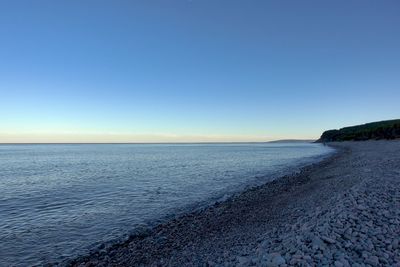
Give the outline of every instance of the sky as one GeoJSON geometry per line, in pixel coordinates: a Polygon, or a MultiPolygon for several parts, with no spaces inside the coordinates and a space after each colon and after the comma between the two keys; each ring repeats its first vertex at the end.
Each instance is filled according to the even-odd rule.
{"type": "Polygon", "coordinates": [[[43,1],[0,0],[0,143],[37,142],[161,142],[265,141],[280,139],[317,139],[324,130],[380,120],[400,118],[400,1],[351,1],[347,0],[327,1],[202,0],[180,1],[167,0],[153,1],[91,0],[43,1]]]}

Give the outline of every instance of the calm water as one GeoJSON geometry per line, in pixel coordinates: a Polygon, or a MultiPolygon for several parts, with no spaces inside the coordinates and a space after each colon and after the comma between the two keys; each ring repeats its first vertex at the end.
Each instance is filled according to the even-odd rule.
{"type": "Polygon", "coordinates": [[[0,266],[16,265],[21,266],[40,264],[62,260],[86,252],[100,243],[124,237],[139,225],[154,223],[168,215],[179,213],[189,208],[197,207],[233,193],[250,185],[259,184],[301,165],[320,159],[332,150],[319,144],[295,143],[275,143],[273,144],[199,144],[169,145],[165,144],[145,145],[134,144],[110,145],[0,145],[0,266]]]}

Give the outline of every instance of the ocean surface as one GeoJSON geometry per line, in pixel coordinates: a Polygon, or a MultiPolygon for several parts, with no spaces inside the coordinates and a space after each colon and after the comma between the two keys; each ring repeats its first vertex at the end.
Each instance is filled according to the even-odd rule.
{"type": "Polygon", "coordinates": [[[329,148],[320,144],[302,143],[254,143],[250,144],[104,144],[0,145],[0,266],[25,266],[59,262],[87,252],[102,243],[108,243],[125,238],[144,226],[150,226],[194,208],[200,208],[217,200],[223,199],[250,186],[258,185],[274,178],[293,171],[306,164],[320,160],[333,151],[329,148]]]}

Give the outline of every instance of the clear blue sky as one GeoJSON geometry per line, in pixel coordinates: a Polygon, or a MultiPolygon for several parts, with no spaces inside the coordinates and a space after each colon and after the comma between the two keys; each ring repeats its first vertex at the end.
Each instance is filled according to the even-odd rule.
{"type": "Polygon", "coordinates": [[[91,141],[254,141],[284,138],[317,138],[323,130],[373,121],[400,117],[400,1],[228,1],[210,0],[172,1],[110,1],[34,1],[2,0],[0,6],[0,142],[91,141]]]}

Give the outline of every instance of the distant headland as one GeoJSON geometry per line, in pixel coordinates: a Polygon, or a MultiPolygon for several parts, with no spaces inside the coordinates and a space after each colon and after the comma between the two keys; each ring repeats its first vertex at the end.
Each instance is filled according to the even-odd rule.
{"type": "Polygon", "coordinates": [[[336,129],[325,131],[317,142],[322,142],[345,141],[360,141],[373,139],[377,140],[382,139],[393,139],[400,138],[400,119],[396,119],[394,120],[390,120],[374,122],[349,127],[345,127],[338,130],[336,129]]]}

